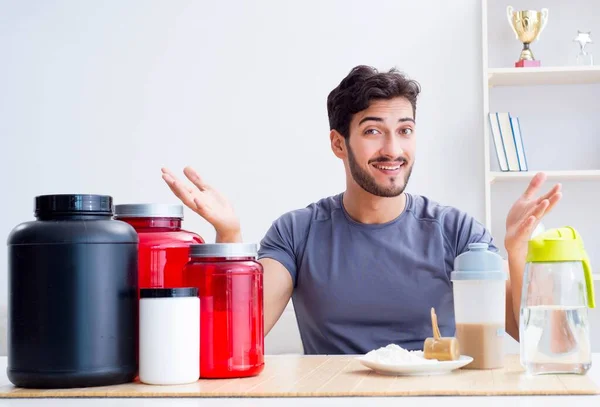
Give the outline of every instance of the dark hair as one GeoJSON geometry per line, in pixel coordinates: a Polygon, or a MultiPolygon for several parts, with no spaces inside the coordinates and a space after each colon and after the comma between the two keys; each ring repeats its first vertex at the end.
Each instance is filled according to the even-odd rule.
{"type": "Polygon", "coordinates": [[[375,68],[363,65],[359,65],[353,68],[350,72],[328,96],[327,101],[327,106],[330,128],[331,130],[335,129],[347,139],[349,135],[349,128],[353,115],[368,108],[371,102],[377,100],[387,100],[397,97],[404,97],[411,103],[413,110],[413,115],[416,115],[416,101],[421,89],[419,83],[406,77],[403,73],[394,68],[382,73],[378,72],[375,68]]]}

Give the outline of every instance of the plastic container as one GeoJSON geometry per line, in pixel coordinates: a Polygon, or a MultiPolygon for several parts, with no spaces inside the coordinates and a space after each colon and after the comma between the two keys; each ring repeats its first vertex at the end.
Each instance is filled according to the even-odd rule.
{"type": "Polygon", "coordinates": [[[595,307],[594,283],[589,258],[585,250],[581,236],[571,226],[549,230],[531,239],[528,244],[528,254],[523,280],[520,323],[520,351],[521,363],[528,374],[586,374],[592,363],[592,346],[588,310],[595,307]]]}
{"type": "Polygon", "coordinates": [[[261,264],[256,261],[257,249],[255,244],[207,244],[191,246],[191,259],[184,271],[184,283],[189,286],[198,287],[200,300],[200,378],[228,378],[254,376],[259,374],[264,368],[264,326],[263,303],[263,270],[261,264]]]}
{"type": "Polygon", "coordinates": [[[189,259],[189,245],[203,243],[204,241],[199,235],[182,229],[183,205],[159,204],[124,204],[115,206],[115,218],[128,223],[135,228],[139,236],[139,288],[175,288],[183,286],[182,271],[189,259]]]}
{"type": "Polygon", "coordinates": [[[199,377],[199,332],[200,312],[197,288],[146,288],[140,290],[140,351],[139,358],[140,368],[139,373],[140,381],[147,384],[164,385],[185,384],[197,381],[199,377]]]}
{"type": "Polygon", "coordinates": [[[492,369],[504,367],[505,308],[507,275],[503,266],[503,259],[497,254],[488,250],[488,243],[470,243],[468,251],[458,256],[454,262],[454,270],[451,274],[453,285],[456,334],[462,354],[473,357],[473,362],[466,366],[467,369],[492,369]]]}
{"type": "Polygon", "coordinates": [[[102,386],[130,382],[135,378],[137,370],[137,235],[130,225],[112,219],[113,213],[112,198],[108,196],[90,195],[50,195],[35,197],[35,220],[15,226],[8,239],[8,379],[18,387],[55,388],[102,386]]]}

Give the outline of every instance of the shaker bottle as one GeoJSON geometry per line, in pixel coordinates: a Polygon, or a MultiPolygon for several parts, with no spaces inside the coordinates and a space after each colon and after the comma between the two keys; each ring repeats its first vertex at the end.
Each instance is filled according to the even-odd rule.
{"type": "Polygon", "coordinates": [[[184,271],[184,283],[189,286],[198,287],[200,300],[200,378],[232,378],[258,375],[264,368],[264,325],[263,302],[263,266],[256,260],[257,248],[254,244],[233,243],[224,244],[203,244],[190,246],[191,259],[184,271]]]}
{"type": "Polygon", "coordinates": [[[470,243],[467,251],[457,256],[454,262],[454,270],[451,274],[453,285],[456,334],[463,355],[471,356],[474,360],[465,368],[472,369],[493,369],[503,367],[504,357],[505,311],[506,284],[507,276],[503,266],[503,259],[497,254],[489,250],[488,243],[470,243]]]}
{"type": "Polygon", "coordinates": [[[547,230],[529,241],[526,267],[524,272],[521,305],[520,328],[521,364],[529,374],[564,373],[585,374],[591,366],[591,346],[588,308],[595,308],[594,283],[588,256],[584,248],[582,239],[575,229],[568,227],[547,230]]]}
{"type": "Polygon", "coordinates": [[[140,368],[139,373],[140,381],[147,384],[164,385],[185,384],[197,381],[199,377],[199,301],[197,288],[185,288],[144,288],[140,290],[140,307],[139,324],[140,328],[139,363],[140,368]]]}

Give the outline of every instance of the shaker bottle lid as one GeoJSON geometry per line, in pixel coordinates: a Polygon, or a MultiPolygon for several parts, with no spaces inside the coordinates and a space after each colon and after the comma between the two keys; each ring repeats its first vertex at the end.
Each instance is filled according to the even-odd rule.
{"type": "Polygon", "coordinates": [[[505,280],[508,278],[507,274],[504,270],[504,262],[501,256],[494,252],[488,250],[489,244],[480,242],[478,243],[471,243],[467,246],[469,250],[456,257],[454,261],[454,270],[451,274],[452,281],[463,280],[505,280]]]}
{"type": "Polygon", "coordinates": [[[108,215],[112,215],[113,211],[113,204],[111,196],[104,195],[82,194],[55,194],[53,195],[43,195],[35,197],[35,216],[46,215],[69,214],[108,215]]]}
{"type": "Polygon", "coordinates": [[[194,244],[190,246],[190,253],[191,257],[255,257],[257,254],[257,244],[241,243],[215,243],[213,244],[194,244]]]}
{"type": "Polygon", "coordinates": [[[162,298],[185,297],[198,297],[198,288],[192,287],[183,287],[181,288],[144,288],[140,289],[140,298],[162,298]]]}
{"type": "Polygon", "coordinates": [[[160,217],[165,218],[176,218],[183,219],[184,215],[183,205],[177,204],[160,204],[152,203],[150,204],[123,204],[115,205],[115,216],[122,218],[136,218],[140,217],[149,218],[156,218],[160,217]]]}

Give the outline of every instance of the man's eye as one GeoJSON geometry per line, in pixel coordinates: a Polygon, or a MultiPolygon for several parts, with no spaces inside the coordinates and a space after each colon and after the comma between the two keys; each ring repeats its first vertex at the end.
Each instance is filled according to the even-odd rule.
{"type": "Polygon", "coordinates": [[[379,134],[379,131],[376,129],[367,129],[365,132],[365,134],[370,135],[374,135],[379,134]]]}
{"type": "Polygon", "coordinates": [[[413,133],[413,129],[411,128],[405,128],[401,130],[402,134],[407,135],[411,135],[413,133]]]}

